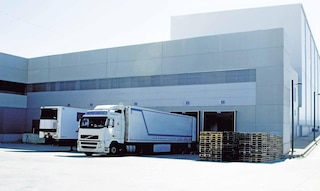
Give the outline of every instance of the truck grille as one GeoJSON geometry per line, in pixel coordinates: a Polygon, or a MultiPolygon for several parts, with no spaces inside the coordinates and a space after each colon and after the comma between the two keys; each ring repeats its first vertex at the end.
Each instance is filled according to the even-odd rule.
{"type": "Polygon", "coordinates": [[[99,135],[89,135],[84,134],[80,135],[80,145],[82,149],[90,149],[94,150],[97,149],[99,142],[98,144],[99,139],[99,135]]]}
{"type": "Polygon", "coordinates": [[[81,139],[97,139],[100,137],[97,135],[81,135],[81,137],[80,135],[81,139]]]}
{"type": "Polygon", "coordinates": [[[81,147],[85,149],[96,149],[97,145],[97,143],[93,142],[81,142],[81,147]]]}

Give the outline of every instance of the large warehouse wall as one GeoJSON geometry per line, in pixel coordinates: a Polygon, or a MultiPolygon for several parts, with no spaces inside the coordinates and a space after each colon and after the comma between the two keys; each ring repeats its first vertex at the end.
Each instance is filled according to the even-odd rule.
{"type": "Polygon", "coordinates": [[[27,131],[26,125],[26,109],[27,105],[26,86],[28,69],[27,64],[27,59],[19,57],[6,54],[0,53],[0,115],[0,142],[5,141],[9,142],[14,141],[21,139],[21,133],[27,131]]]}
{"type": "MultiPolygon", "coordinates": [[[[250,31],[259,29],[262,30],[273,28],[283,28],[287,43],[286,50],[290,55],[290,64],[298,74],[298,79],[295,80],[295,84],[299,82],[303,85],[298,89],[299,93],[299,123],[297,131],[299,135],[304,135],[310,133],[314,122],[314,105],[317,105],[316,112],[316,124],[320,124],[320,110],[320,106],[314,103],[313,92],[320,93],[320,87],[319,78],[320,68],[318,64],[320,60],[319,54],[314,39],[303,8],[301,4],[293,4],[291,5],[285,5],[266,7],[235,10],[219,12],[205,13],[189,15],[177,16],[172,17],[171,22],[171,39],[192,38],[202,36],[250,31]]],[[[316,96],[316,103],[320,101],[320,96],[316,96]]]]}
{"type": "Polygon", "coordinates": [[[292,43],[290,47],[292,62],[291,64],[296,70],[301,68],[301,53],[302,49],[301,42],[301,34],[302,18],[304,18],[304,12],[301,4],[293,4],[291,5],[284,5],[267,7],[244,9],[216,12],[195,14],[189,15],[175,16],[171,18],[171,39],[193,38],[195,37],[212,35],[234,33],[257,30],[264,30],[276,28],[283,28],[287,38],[292,43]]]}
{"type": "Polygon", "coordinates": [[[26,83],[27,81],[28,70],[27,59],[20,57],[15,56],[2,53],[0,53],[0,68],[1,66],[0,75],[0,80],[2,80],[14,82],[26,83]]]}
{"type": "Polygon", "coordinates": [[[272,30],[256,31],[195,38],[148,44],[59,55],[30,59],[29,64],[29,81],[28,106],[29,110],[28,125],[39,116],[39,107],[43,105],[69,105],[75,107],[91,108],[99,104],[115,104],[119,103],[157,108],[170,111],[187,110],[228,111],[237,110],[237,131],[270,131],[281,135],[283,119],[281,118],[283,109],[278,109],[283,105],[281,101],[282,95],[275,90],[281,86],[283,73],[278,71],[281,66],[283,58],[283,29],[274,29],[272,30]],[[270,129],[261,127],[272,123],[265,120],[262,116],[266,115],[266,111],[271,111],[274,115],[270,117],[273,124],[269,125],[270,129]],[[261,103],[275,98],[277,106],[272,106],[265,110],[266,106],[261,103]],[[273,74],[272,84],[265,84],[271,78],[264,72],[266,69],[273,74]],[[272,89],[273,93],[271,97],[264,93],[272,89]],[[274,88],[274,83],[278,83],[274,88]],[[88,62],[88,66],[84,63],[88,62]]]}
{"type": "MultiPolygon", "coordinates": [[[[140,45],[98,50],[35,58],[29,59],[29,64],[28,83],[33,84],[47,82],[54,82],[95,79],[114,78],[140,76],[148,76],[174,74],[229,70],[248,69],[254,68],[262,62],[267,61],[260,59],[258,64],[255,59],[259,59],[259,54],[265,54],[261,48],[270,48],[274,47],[281,48],[283,41],[277,41],[279,33],[283,33],[281,29],[273,30],[247,32],[195,38],[173,41],[140,45]]],[[[272,59],[271,55],[268,59],[272,59]]]]}

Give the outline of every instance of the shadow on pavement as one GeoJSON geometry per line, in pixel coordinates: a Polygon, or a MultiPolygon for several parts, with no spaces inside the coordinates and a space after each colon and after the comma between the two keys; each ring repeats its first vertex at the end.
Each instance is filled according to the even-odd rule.
{"type": "Polygon", "coordinates": [[[297,149],[306,149],[314,140],[315,137],[315,141],[320,135],[320,132],[315,132],[315,134],[313,133],[311,133],[306,136],[299,137],[295,138],[294,143],[294,148],[297,149]]]}
{"type": "MultiPolygon", "coordinates": [[[[10,144],[4,144],[0,143],[0,148],[9,149],[5,152],[23,152],[27,153],[40,152],[60,152],[71,153],[69,154],[63,154],[55,155],[56,157],[79,158],[112,158],[133,157],[137,157],[148,158],[161,159],[184,160],[213,163],[239,163],[241,162],[236,161],[212,161],[200,160],[199,155],[197,154],[171,154],[163,153],[148,155],[125,154],[120,156],[116,156],[104,155],[95,154],[92,156],[87,156],[83,153],[77,152],[76,149],[70,150],[70,146],[60,146],[41,144],[26,144],[22,143],[10,144]]],[[[254,164],[272,164],[282,162],[286,159],[284,159],[267,162],[242,162],[241,163],[254,164]]]]}
{"type": "Polygon", "coordinates": [[[8,149],[10,153],[11,152],[71,152],[77,150],[75,149],[77,148],[73,147],[72,151],[70,146],[60,146],[41,144],[33,144],[15,143],[11,143],[13,144],[7,143],[0,143],[0,148],[8,149]]]}

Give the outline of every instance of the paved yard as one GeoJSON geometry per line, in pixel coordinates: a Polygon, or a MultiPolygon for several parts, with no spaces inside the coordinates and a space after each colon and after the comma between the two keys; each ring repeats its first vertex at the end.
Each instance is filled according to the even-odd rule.
{"type": "Polygon", "coordinates": [[[22,191],[30,190],[34,191],[79,190],[91,190],[95,189],[102,190],[123,190],[127,191],[140,190],[180,190],[184,191],[191,190],[244,190],[248,191],[253,190],[277,190],[286,191],[299,190],[303,191],[312,190],[319,190],[320,178],[320,146],[318,146],[305,158],[289,159],[274,163],[209,162],[203,161],[199,161],[197,155],[169,155],[147,156],[135,156],[113,157],[100,156],[86,157],[83,153],[68,152],[69,148],[65,147],[54,147],[42,145],[14,144],[0,144],[0,185],[1,191],[17,190],[22,191]]]}

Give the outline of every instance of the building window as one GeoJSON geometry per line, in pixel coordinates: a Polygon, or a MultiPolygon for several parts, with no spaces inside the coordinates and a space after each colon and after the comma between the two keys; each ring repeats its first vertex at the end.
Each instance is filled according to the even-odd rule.
{"type": "Polygon", "coordinates": [[[73,81],[57,82],[30,84],[28,87],[28,92],[55,91],[83,90],[100,89],[130,88],[143,87],[175,86],[182,85],[192,85],[209,84],[230,83],[253,82],[256,80],[256,69],[248,69],[246,70],[217,71],[211,72],[192,73],[180,74],[172,74],[164,75],[146,76],[126,77],[101,79],[85,80],[73,81]]]}
{"type": "Polygon", "coordinates": [[[0,80],[0,92],[3,93],[7,93],[16,94],[25,95],[26,93],[26,88],[27,88],[26,84],[20,83],[15,82],[5,81],[0,80]]]}

